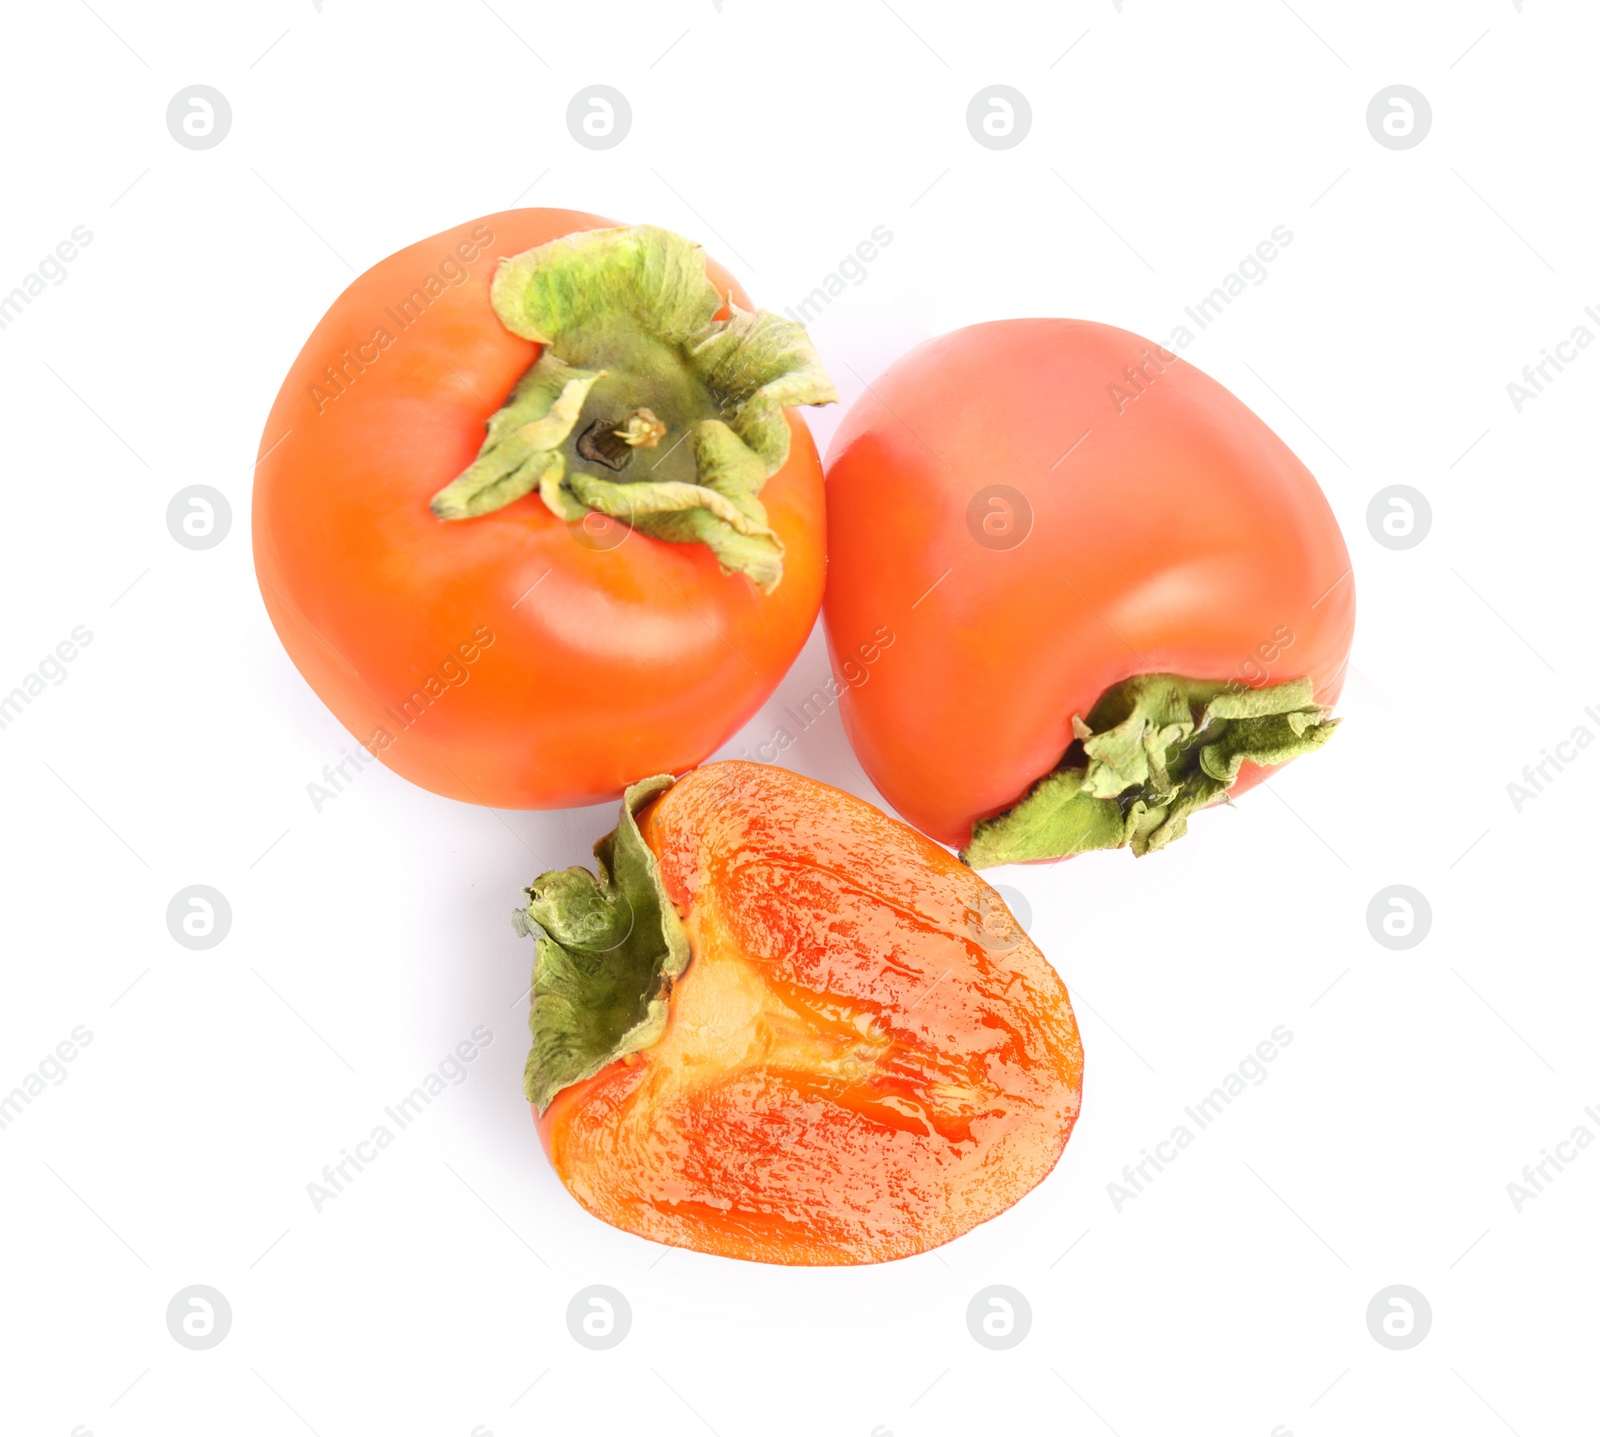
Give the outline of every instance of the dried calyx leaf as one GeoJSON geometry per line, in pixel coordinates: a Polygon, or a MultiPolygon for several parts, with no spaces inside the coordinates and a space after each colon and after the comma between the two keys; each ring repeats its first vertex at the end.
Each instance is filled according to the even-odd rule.
{"type": "Polygon", "coordinates": [[[1190,813],[1225,799],[1245,762],[1271,768],[1323,745],[1338,723],[1314,702],[1309,678],[1257,689],[1161,674],[1135,676],[1105,692],[1086,720],[1073,715],[1074,741],[1059,766],[1008,811],[976,824],[961,859],[974,868],[1063,857],[1097,848],[1130,847],[1137,856],[1162,848],[1185,833],[1190,813]]]}
{"type": "Polygon", "coordinates": [[[662,228],[639,226],[580,232],[501,261],[490,290],[493,307],[507,330],[543,346],[542,353],[489,425],[486,440],[473,464],[434,498],[432,508],[440,519],[466,519],[490,512],[536,489],[550,510],[569,522],[600,511],[660,540],[707,544],[725,570],[741,572],[769,592],[782,578],[782,548],[757,495],[788,459],[790,439],[785,407],[835,402],[838,397],[803,326],[765,311],[742,311],[710,284],[700,247],[662,228]]]}
{"type": "Polygon", "coordinates": [[[689,946],[683,927],[658,875],[656,861],[638,829],[636,814],[675,782],[663,774],[630,786],[624,796],[616,830],[595,844],[595,873],[579,867],[543,873],[526,891],[528,904],[511,915],[518,933],[537,938],[530,1015],[532,1045],[525,1072],[525,1092],[541,1114],[561,1089],[592,1076],[616,1059],[652,1046],[664,1033],[672,984],[688,966],[689,946]]]}

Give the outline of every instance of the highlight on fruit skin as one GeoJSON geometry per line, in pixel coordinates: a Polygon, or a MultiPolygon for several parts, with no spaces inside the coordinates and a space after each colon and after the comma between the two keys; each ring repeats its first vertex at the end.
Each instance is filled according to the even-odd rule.
{"type": "Polygon", "coordinates": [[[579,867],[542,875],[513,919],[521,932],[538,936],[526,1087],[543,1145],[563,1183],[594,1216],[641,1237],[717,1255],[795,1265],[855,1264],[901,1258],[944,1244],[1011,1206],[1049,1174],[1064,1149],[1080,1109],[1083,1053],[1066,986],[989,885],[948,852],[862,800],[786,770],[739,761],[639,782],[627,791],[616,831],[595,845],[597,876],[579,867]]]}

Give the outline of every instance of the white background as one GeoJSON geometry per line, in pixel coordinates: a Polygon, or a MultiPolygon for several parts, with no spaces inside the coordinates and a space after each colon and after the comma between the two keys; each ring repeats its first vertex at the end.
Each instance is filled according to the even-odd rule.
{"type": "MultiPolygon", "coordinates": [[[[94,640],[0,737],[6,887],[0,1093],[82,1024],[94,1041],[0,1136],[0,1428],[15,1434],[801,1434],[1521,1433],[1591,1431],[1600,1150],[1588,1149],[1518,1213],[1506,1187],[1600,1103],[1592,901],[1595,748],[1517,813],[1505,787],[1600,704],[1594,624],[1594,350],[1517,414],[1505,386],[1597,306],[1593,11],[1572,0],[1437,2],[1093,0],[1047,5],[675,0],[630,6],[269,0],[249,5],[93,3],[9,7],[5,26],[3,292],[80,224],[94,240],[0,337],[7,512],[0,530],[0,690],[19,682],[77,624],[94,640]],[[1335,743],[1145,862],[1118,853],[991,875],[1027,895],[1036,939],[1069,981],[1088,1050],[1084,1116],[1056,1173],[1015,1209],[944,1250],[881,1268],[766,1269],[645,1244],[586,1217],[546,1167],[520,1092],[531,947],[506,922],[519,888],[543,868],[583,861],[613,812],[495,813],[430,796],[375,765],[318,815],[306,789],[352,742],[292,669],[267,622],[249,563],[250,470],[269,404],[304,335],[353,275],[408,242],[511,204],[553,204],[669,226],[706,243],[768,308],[792,306],[879,224],[894,240],[812,328],[846,401],[916,340],[1000,316],[1088,316],[1160,338],[1278,224],[1294,242],[1185,354],[1256,408],[1319,476],[1349,540],[1360,602],[1354,666],[1335,743]],[[305,1188],[477,1024],[494,1042],[447,1094],[319,1215],[305,1188]],[[1279,1023],[1294,1042],[1220,1120],[1119,1214],[1106,1188],[1279,1023]],[[626,1294],[634,1326],[620,1347],[592,1353],[567,1335],[567,1301],[594,1282],[626,1294]],[[627,95],[634,127],[614,150],[581,149],[565,128],[567,101],[591,82],[627,95]],[[993,1353],[968,1336],[966,1303],[993,1282],[1025,1292],[1034,1316],[1025,1342],[993,1353]],[[193,553],[168,536],[167,501],[194,482],[220,488],[234,512],[225,542],[193,553]],[[168,899],[199,882],[228,896],[234,923],[221,946],[192,953],[167,934],[168,899]],[[232,132],[204,153],[174,143],[163,118],[175,92],[201,82],[229,97],[232,132]],[[1434,510],[1426,541],[1396,553],[1368,534],[1367,502],[1392,482],[1422,489],[1434,510]],[[1030,98],[1033,129],[1013,150],[985,150],[965,129],[968,100],[994,82],[1030,98]],[[1382,148],[1366,129],[1368,100],[1397,81],[1429,97],[1433,130],[1412,150],[1382,148]],[[197,1282],[228,1296],[232,1330],[210,1351],[187,1351],[166,1330],[168,1299],[197,1282]],[[1433,1327],[1411,1351],[1387,1351],[1367,1331],[1368,1300],[1396,1282],[1427,1295],[1433,1327]],[[1432,931],[1403,953],[1368,935],[1368,900],[1396,882],[1427,895],[1432,931]]],[[[789,765],[869,796],[833,714],[783,755],[789,765]]],[[[763,740],[827,672],[819,635],[730,752],[763,740]]],[[[809,415],[824,442],[840,411],[809,415]]]]}

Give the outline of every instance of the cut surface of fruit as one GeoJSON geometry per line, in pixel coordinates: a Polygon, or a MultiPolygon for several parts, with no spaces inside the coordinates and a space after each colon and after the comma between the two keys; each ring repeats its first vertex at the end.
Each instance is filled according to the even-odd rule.
{"type": "Polygon", "coordinates": [[[660,1241],[733,1257],[792,1264],[860,1263],[902,1257],[948,1241],[1011,1205],[1049,1173],[1065,1146],[1081,1102],[1082,1050],[1065,986],[991,888],[948,853],[859,799],[782,770],[746,763],[718,763],[690,773],[639,814],[639,828],[689,940],[689,966],[672,984],[661,1038],[555,1093],[539,1120],[542,1138],[564,1183],[591,1212],[620,1228],[660,1241]]]}

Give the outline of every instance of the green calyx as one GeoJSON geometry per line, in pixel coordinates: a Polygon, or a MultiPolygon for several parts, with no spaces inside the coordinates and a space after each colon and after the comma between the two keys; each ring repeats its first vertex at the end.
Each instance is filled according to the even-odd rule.
{"type": "Polygon", "coordinates": [[[575,233],[501,261],[491,287],[491,305],[507,330],[544,348],[489,427],[473,465],[433,497],[431,508],[441,520],[463,520],[486,514],[536,490],[550,511],[571,523],[599,511],[660,540],[708,545],[725,571],[744,573],[767,593],[781,580],[783,548],[757,495],[789,458],[790,434],[785,407],[836,402],[838,397],[803,326],[765,311],[741,311],[711,285],[700,247],[662,228],[640,226],[575,233]],[[714,318],[726,302],[728,318],[714,318]]]}
{"type": "Polygon", "coordinates": [[[546,872],[526,890],[527,906],[511,914],[518,934],[537,937],[530,1016],[532,1046],[525,1070],[524,1092],[542,1115],[558,1091],[594,1075],[615,1060],[654,1045],[664,1033],[672,984],[686,969],[690,957],[687,936],[659,877],[656,861],[637,827],[636,814],[675,781],[663,774],[637,783],[626,789],[616,830],[595,843],[595,874],[579,867],[546,872]]]}
{"type": "Polygon", "coordinates": [[[1245,762],[1271,768],[1324,745],[1339,722],[1314,703],[1309,678],[1257,689],[1163,674],[1140,675],[1110,688],[1098,701],[1086,721],[1074,714],[1075,739],[1058,768],[1039,781],[1011,810],[975,824],[971,840],[959,857],[973,868],[1065,857],[1092,849],[1130,847],[1139,857],[1184,835],[1190,813],[1226,798],[1245,762]]]}

